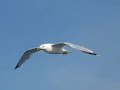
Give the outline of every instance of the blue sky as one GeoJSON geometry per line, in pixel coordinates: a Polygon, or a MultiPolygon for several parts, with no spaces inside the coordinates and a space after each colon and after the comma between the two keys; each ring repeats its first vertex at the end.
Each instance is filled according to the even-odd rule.
{"type": "Polygon", "coordinates": [[[0,42],[1,40],[0,49],[1,54],[0,57],[0,88],[3,90],[63,90],[120,90],[120,49],[119,51],[120,42],[119,38],[120,38],[120,0],[0,0],[0,42]],[[41,52],[34,55],[30,58],[30,60],[23,64],[19,69],[15,70],[14,69],[15,66],[24,52],[25,51],[30,48],[32,48],[44,43],[52,43],[65,42],[63,41],[71,42],[77,44],[82,45],[91,49],[95,51],[101,55],[100,57],[93,56],[82,53],[76,50],[69,48],[66,48],[70,50],[74,53],[67,55],[51,55],[44,53],[46,52],[41,53],[41,52]]]}

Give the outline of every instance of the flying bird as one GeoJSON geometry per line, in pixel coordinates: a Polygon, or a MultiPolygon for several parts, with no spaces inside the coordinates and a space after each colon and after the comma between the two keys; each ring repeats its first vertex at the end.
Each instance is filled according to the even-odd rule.
{"type": "Polygon", "coordinates": [[[22,65],[25,61],[29,59],[31,55],[39,51],[44,51],[50,54],[66,54],[71,53],[71,52],[63,48],[66,46],[68,46],[81,51],[85,53],[93,55],[97,55],[95,52],[89,49],[82,46],[77,45],[72,43],[66,42],[62,42],[64,43],[50,44],[43,44],[38,47],[33,48],[26,51],[24,53],[17,64],[15,68],[16,69],[22,65]]]}

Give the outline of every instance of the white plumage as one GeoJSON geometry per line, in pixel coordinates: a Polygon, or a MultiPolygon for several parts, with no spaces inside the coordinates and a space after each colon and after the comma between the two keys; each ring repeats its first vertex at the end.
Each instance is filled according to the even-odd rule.
{"type": "Polygon", "coordinates": [[[95,52],[89,49],[82,46],[76,45],[72,43],[66,42],[62,42],[64,43],[52,44],[43,44],[38,47],[27,50],[20,59],[15,68],[16,69],[22,65],[25,61],[29,59],[32,54],[42,50],[50,54],[66,54],[71,53],[71,52],[65,49],[64,50],[64,46],[69,46],[73,48],[81,51],[85,53],[93,55],[97,55],[95,52]]]}

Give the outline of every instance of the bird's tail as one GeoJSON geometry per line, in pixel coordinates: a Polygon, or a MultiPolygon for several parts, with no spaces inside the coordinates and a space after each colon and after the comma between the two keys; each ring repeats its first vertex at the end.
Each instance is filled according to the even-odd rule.
{"type": "Polygon", "coordinates": [[[65,50],[64,51],[62,54],[68,54],[73,52],[66,50],[65,50]]]}

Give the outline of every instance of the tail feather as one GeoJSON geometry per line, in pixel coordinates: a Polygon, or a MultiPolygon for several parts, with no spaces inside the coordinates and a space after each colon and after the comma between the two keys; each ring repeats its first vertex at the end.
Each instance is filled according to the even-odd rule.
{"type": "Polygon", "coordinates": [[[66,50],[67,51],[65,51],[61,54],[68,54],[72,52],[66,50]]]}

